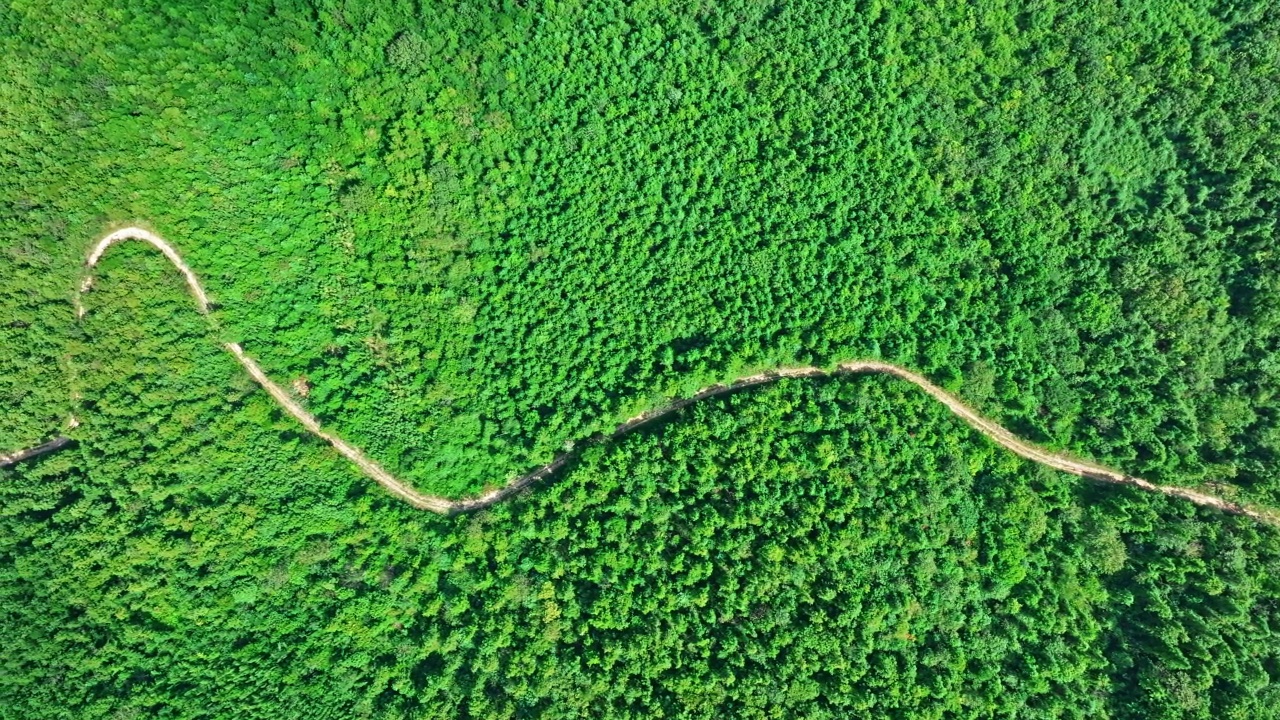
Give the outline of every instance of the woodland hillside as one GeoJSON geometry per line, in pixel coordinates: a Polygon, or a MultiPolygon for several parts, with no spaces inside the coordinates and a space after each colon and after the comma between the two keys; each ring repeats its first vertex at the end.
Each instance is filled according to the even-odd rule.
{"type": "Polygon", "coordinates": [[[0,718],[527,717],[1276,718],[1280,704],[1280,537],[1274,529],[1158,496],[1099,486],[1024,463],[975,434],[914,388],[889,378],[790,380],[705,401],[636,434],[588,448],[530,492],[477,514],[438,518],[398,503],[280,410],[220,347],[237,341],[329,428],[423,491],[456,498],[499,485],[629,417],[705,385],[765,368],[872,357],[917,370],[1024,438],[1161,483],[1207,489],[1230,499],[1280,507],[1280,253],[1280,5],[1262,0],[899,1],[339,0],[3,0],[0,16],[0,453],[69,434],[68,448],[0,470],[0,718]],[[80,320],[72,304],[92,242],[120,225],[145,225],[171,240],[208,289],[214,311],[200,316],[177,271],[146,245],[122,243],[101,259],[80,320]]]}

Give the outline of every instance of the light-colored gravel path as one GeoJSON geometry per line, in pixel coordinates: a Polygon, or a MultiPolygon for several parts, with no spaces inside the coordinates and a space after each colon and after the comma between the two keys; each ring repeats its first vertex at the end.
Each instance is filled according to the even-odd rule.
{"type": "MultiPolygon", "coordinates": [[[[1107,467],[1050,451],[1022,440],[1002,426],[981,415],[953,395],[918,374],[894,364],[868,359],[841,362],[830,370],[811,366],[781,368],[740,378],[730,383],[711,386],[628,420],[606,436],[591,438],[592,443],[620,436],[640,426],[706,398],[785,378],[820,377],[838,374],[883,373],[912,383],[942,404],[978,432],[1021,457],[1064,472],[1102,482],[1129,486],[1184,499],[1201,505],[1279,525],[1280,518],[1270,509],[1248,507],[1193,489],[1155,484],[1107,467]]],[[[286,411],[310,432],[326,442],[393,495],[419,508],[442,514],[471,511],[497,503],[556,471],[570,459],[571,453],[560,454],[554,461],[478,496],[456,500],[425,494],[393,476],[358,448],[323,429],[317,419],[269,377],[238,343],[229,342],[223,345],[253,379],[286,411]]],[[[109,247],[124,240],[141,240],[158,249],[183,275],[200,312],[207,315],[211,304],[198,278],[169,243],[157,234],[139,227],[127,227],[113,231],[99,240],[86,259],[86,274],[76,293],[75,303],[78,317],[86,313],[79,297],[92,288],[92,270],[109,247]]],[[[70,440],[61,436],[39,446],[0,457],[0,467],[64,447],[70,440]]]]}

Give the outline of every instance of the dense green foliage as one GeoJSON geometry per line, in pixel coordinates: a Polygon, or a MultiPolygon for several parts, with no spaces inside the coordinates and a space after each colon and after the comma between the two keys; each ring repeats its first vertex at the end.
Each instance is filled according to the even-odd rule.
{"type": "MultiPolygon", "coordinates": [[[[319,442],[303,438],[262,393],[250,393],[237,368],[189,323],[160,338],[124,335],[99,348],[138,372],[123,379],[106,367],[85,374],[85,386],[116,403],[111,425],[95,417],[77,448],[20,466],[0,483],[0,626],[6,639],[0,717],[170,717],[879,717],[1276,718],[1280,700],[1280,534],[1244,519],[1197,509],[1188,503],[1110,487],[1096,488],[1020,461],[981,439],[913,387],[885,378],[787,382],[694,406],[673,421],[589,450],[561,478],[480,514],[442,518],[411,509],[366,481],[319,442]],[[178,388],[190,399],[183,405],[155,401],[178,388]],[[183,429],[157,442],[151,431],[169,424],[183,429]]],[[[126,278],[166,285],[160,260],[122,249],[121,267],[104,271],[103,294],[117,308],[100,321],[142,325],[182,314],[179,293],[130,309],[128,292],[105,290],[126,278]]]]}
{"type": "Polygon", "coordinates": [[[989,3],[985,7],[819,2],[673,4],[645,2],[436,3],[420,16],[385,3],[133,3],[125,10],[101,2],[12,2],[0,15],[4,52],[2,175],[6,278],[0,299],[5,367],[0,440],[18,447],[52,431],[67,413],[66,344],[77,332],[67,303],[83,247],[111,221],[146,221],[178,244],[220,305],[223,325],[280,380],[307,379],[310,406],[323,420],[428,491],[471,492],[545,460],[562,445],[677,390],[762,365],[874,356],[922,369],[1025,434],[1143,474],[1184,483],[1232,481],[1258,500],[1275,500],[1277,320],[1275,229],[1279,15],[1273,3],[989,3]]]}
{"type": "Polygon", "coordinates": [[[883,377],[788,382],[702,403],[661,425],[589,450],[527,495],[473,516],[436,518],[396,502],[281,412],[218,346],[235,339],[333,429],[427,492],[467,494],[533,467],[573,441],[675,394],[756,368],[874,356],[921,370],[1021,434],[1152,478],[1280,504],[1280,301],[1275,243],[1280,174],[1280,8],[1263,0],[1003,3],[502,1],[402,2],[6,0],[0,21],[0,452],[36,443],[77,414],[74,447],[0,472],[0,717],[949,717],[1278,718],[1280,705],[1280,538],[1274,530],[1156,496],[1090,485],[1025,464],[976,436],[912,388],[883,377]],[[145,223],[172,240],[211,291],[216,324],[197,315],[179,277],[152,249],[124,244],[107,254],[79,322],[70,305],[91,240],[115,223],[145,223]]]}

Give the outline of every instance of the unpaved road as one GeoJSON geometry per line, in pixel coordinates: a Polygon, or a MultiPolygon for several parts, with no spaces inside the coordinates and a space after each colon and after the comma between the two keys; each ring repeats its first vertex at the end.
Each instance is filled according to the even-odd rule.
{"type": "MultiPolygon", "coordinates": [[[[1155,484],[1106,467],[1043,449],[1015,436],[1005,428],[979,414],[956,397],[921,376],[897,365],[876,360],[844,361],[831,370],[814,367],[781,368],[740,378],[730,383],[703,388],[690,397],[677,400],[624,422],[608,435],[591,438],[588,443],[617,437],[705,398],[785,378],[829,376],[835,374],[874,373],[888,374],[911,383],[938,401],[980,433],[1019,456],[1061,471],[1102,482],[1138,487],[1143,490],[1185,499],[1197,504],[1279,525],[1280,519],[1270,510],[1243,506],[1212,495],[1187,488],[1155,484]]],[[[224,347],[274,400],[309,431],[326,442],[391,493],[418,508],[444,514],[477,510],[505,499],[562,467],[572,455],[564,453],[548,464],[475,497],[454,500],[422,493],[392,475],[359,449],[327,431],[291,395],[269,378],[257,363],[236,343],[225,343],[224,347]]],[[[210,303],[201,283],[174,248],[159,235],[139,227],[127,227],[113,231],[98,241],[86,259],[86,275],[76,292],[75,304],[78,317],[85,313],[80,296],[92,287],[92,270],[109,246],[128,239],[147,242],[166,256],[183,275],[201,313],[208,315],[210,303]]],[[[0,457],[0,467],[60,448],[70,441],[63,436],[39,446],[0,457]]]]}

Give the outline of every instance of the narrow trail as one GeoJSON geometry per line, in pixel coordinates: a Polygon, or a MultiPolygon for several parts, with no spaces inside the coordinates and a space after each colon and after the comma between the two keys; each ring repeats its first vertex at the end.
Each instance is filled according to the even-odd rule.
{"type": "MultiPolygon", "coordinates": [[[[691,395],[627,420],[611,432],[588,439],[591,444],[621,436],[639,427],[707,398],[786,378],[810,378],[846,374],[886,374],[909,382],[937,400],[976,431],[1019,456],[1057,470],[1100,482],[1132,486],[1147,491],[1185,499],[1197,504],[1280,526],[1280,517],[1270,510],[1245,506],[1192,489],[1158,484],[1097,464],[1050,451],[1020,439],[1004,427],[979,414],[956,397],[920,375],[902,367],[878,360],[863,359],[841,362],[830,370],[810,366],[780,368],[740,378],[730,383],[708,386],[691,395]]],[[[224,343],[224,347],[245,370],[286,412],[313,434],[322,439],[390,493],[417,508],[443,514],[475,511],[506,499],[563,467],[573,457],[571,452],[562,453],[551,462],[480,495],[457,500],[421,493],[387,471],[358,448],[330,433],[285,390],[269,378],[237,342],[224,343]]],[[[183,275],[200,312],[208,317],[210,302],[198,278],[169,243],[157,234],[138,227],[126,227],[109,233],[98,241],[86,259],[86,273],[74,297],[78,319],[86,313],[80,297],[93,287],[92,270],[110,246],[125,240],[144,241],[159,250],[183,275]]],[[[43,444],[0,457],[0,466],[10,465],[66,446],[71,440],[63,435],[43,444]]],[[[73,428],[78,423],[73,416],[68,423],[73,428]]]]}

